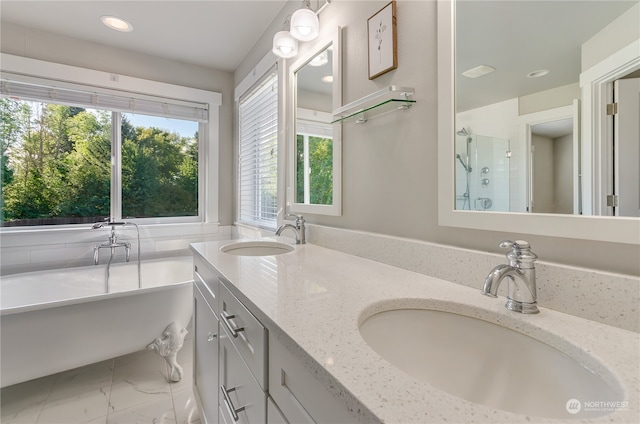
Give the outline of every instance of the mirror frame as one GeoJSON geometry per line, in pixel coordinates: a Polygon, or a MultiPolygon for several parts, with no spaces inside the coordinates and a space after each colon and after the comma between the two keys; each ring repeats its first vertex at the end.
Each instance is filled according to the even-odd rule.
{"type": "MultiPolygon", "coordinates": [[[[438,44],[437,55],[438,77],[438,171],[439,178],[438,187],[438,225],[443,226],[537,235],[640,245],[640,218],[577,215],[543,214],[512,212],[471,211],[455,210],[454,175],[455,107],[455,0],[439,0],[437,4],[438,44]]],[[[588,140],[590,152],[595,146],[595,140],[588,140]]],[[[583,98],[583,102],[591,100],[583,98]]]]}
{"type": "Polygon", "coordinates": [[[288,124],[287,135],[287,192],[286,205],[290,212],[315,214],[322,215],[340,216],[342,212],[341,204],[342,194],[342,130],[340,122],[332,124],[333,130],[333,200],[331,205],[309,204],[295,202],[296,180],[295,170],[297,102],[296,73],[320,52],[333,45],[332,62],[333,85],[332,90],[332,111],[342,106],[342,64],[341,41],[341,27],[337,26],[330,36],[326,37],[320,36],[314,45],[288,66],[288,106],[286,115],[288,124]]]}

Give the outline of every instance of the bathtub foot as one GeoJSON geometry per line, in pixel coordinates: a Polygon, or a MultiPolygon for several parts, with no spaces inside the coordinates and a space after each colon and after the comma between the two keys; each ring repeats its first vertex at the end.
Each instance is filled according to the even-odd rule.
{"type": "Polygon", "coordinates": [[[187,331],[185,328],[179,329],[176,323],[172,322],[164,331],[161,338],[157,338],[146,347],[150,350],[154,350],[161,356],[162,356],[170,367],[170,374],[169,379],[174,382],[180,381],[183,375],[183,369],[177,362],[177,353],[182,347],[187,331]]]}

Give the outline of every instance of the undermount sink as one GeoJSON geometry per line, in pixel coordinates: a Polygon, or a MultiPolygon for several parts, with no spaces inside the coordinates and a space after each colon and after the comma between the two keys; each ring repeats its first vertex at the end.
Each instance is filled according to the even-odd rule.
{"type": "Polygon", "coordinates": [[[246,256],[270,256],[282,254],[290,252],[294,250],[293,246],[288,244],[275,241],[263,240],[258,241],[242,241],[226,245],[220,248],[221,252],[233,255],[246,256]]]}
{"type": "Polygon", "coordinates": [[[531,416],[566,419],[571,418],[581,419],[607,415],[606,411],[589,411],[583,408],[577,414],[571,403],[591,401],[621,401],[621,396],[602,379],[578,362],[556,349],[540,341],[502,326],[478,319],[454,313],[425,309],[397,309],[378,313],[367,318],[360,324],[360,333],[373,350],[396,367],[414,377],[451,394],[472,402],[515,413],[531,416]]]}

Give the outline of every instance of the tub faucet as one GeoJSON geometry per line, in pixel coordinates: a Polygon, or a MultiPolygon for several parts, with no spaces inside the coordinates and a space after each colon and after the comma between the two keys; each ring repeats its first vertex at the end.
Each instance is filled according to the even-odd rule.
{"type": "Polygon", "coordinates": [[[498,287],[505,278],[509,279],[507,302],[504,306],[509,310],[526,314],[534,314],[539,312],[537,305],[535,262],[538,257],[535,253],[531,252],[529,243],[522,240],[516,240],[515,242],[509,241],[504,241],[500,243],[499,247],[511,249],[505,254],[510,263],[496,266],[489,274],[486,279],[482,290],[482,294],[495,298],[497,297],[498,287]]]}
{"type": "Polygon", "coordinates": [[[286,214],[284,219],[295,219],[295,225],[289,224],[284,224],[279,227],[276,231],[275,235],[279,237],[285,229],[289,229],[295,232],[296,238],[296,244],[306,244],[305,233],[305,222],[304,217],[292,214],[286,214]]]}
{"type": "Polygon", "coordinates": [[[111,257],[113,257],[116,248],[121,247],[125,247],[125,258],[126,262],[130,262],[130,256],[131,244],[128,242],[117,242],[117,236],[115,232],[115,226],[120,225],[124,226],[126,224],[123,222],[100,222],[93,225],[91,229],[98,229],[107,226],[111,226],[111,232],[108,241],[94,245],[94,265],[99,265],[99,253],[101,249],[106,248],[111,249],[111,257]]]}

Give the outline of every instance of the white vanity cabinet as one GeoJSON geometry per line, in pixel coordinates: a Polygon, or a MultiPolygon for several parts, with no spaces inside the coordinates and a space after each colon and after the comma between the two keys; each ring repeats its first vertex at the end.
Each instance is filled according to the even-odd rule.
{"type": "Polygon", "coordinates": [[[274,333],[278,333],[277,327],[271,333],[228,288],[229,283],[219,278],[213,267],[197,254],[194,258],[195,269],[194,276],[195,357],[194,362],[194,391],[204,423],[234,424],[239,423],[272,424],[325,423],[344,423],[353,422],[353,417],[344,404],[334,398],[315,375],[311,366],[312,359],[301,352],[293,353],[274,333]]]}
{"type": "Polygon", "coordinates": [[[288,423],[349,423],[355,420],[345,405],[338,401],[316,378],[311,367],[312,358],[304,359],[300,354],[295,354],[280,340],[271,334],[269,341],[269,394],[279,409],[269,415],[268,424],[281,423],[282,416],[277,413],[281,412],[288,423]]]}
{"type": "Polygon", "coordinates": [[[220,413],[226,423],[264,423],[266,419],[266,394],[254,378],[233,344],[232,338],[224,329],[221,333],[219,362],[220,366],[220,413]]]}
{"type": "Polygon", "coordinates": [[[219,305],[219,312],[220,326],[231,338],[234,346],[261,387],[267,391],[267,330],[253,314],[226,288],[224,283],[220,282],[219,305]]]}
{"type": "Polygon", "coordinates": [[[240,423],[266,423],[267,357],[267,330],[222,283],[210,265],[196,255],[194,259],[194,362],[193,387],[203,422],[208,424],[221,423],[229,424],[240,423]]]}
{"type": "Polygon", "coordinates": [[[218,281],[205,265],[194,260],[194,333],[193,390],[198,403],[203,423],[208,424],[214,424],[218,422],[218,387],[219,323],[215,312],[217,308],[217,296],[216,296],[218,281]]]}
{"type": "Polygon", "coordinates": [[[267,406],[267,424],[290,424],[286,419],[283,414],[270,396],[269,395],[267,406]]]}
{"type": "Polygon", "coordinates": [[[266,423],[267,409],[267,375],[266,371],[267,355],[266,345],[267,341],[267,330],[221,282],[219,300],[220,316],[220,350],[219,354],[220,386],[220,409],[221,421],[228,423],[266,423]]]}

